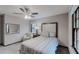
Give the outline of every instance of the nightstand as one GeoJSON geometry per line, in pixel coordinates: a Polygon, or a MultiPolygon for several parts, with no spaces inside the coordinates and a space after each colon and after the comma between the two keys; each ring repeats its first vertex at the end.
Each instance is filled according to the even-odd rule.
{"type": "Polygon", "coordinates": [[[37,35],[33,35],[33,38],[40,36],[39,34],[37,35]]]}

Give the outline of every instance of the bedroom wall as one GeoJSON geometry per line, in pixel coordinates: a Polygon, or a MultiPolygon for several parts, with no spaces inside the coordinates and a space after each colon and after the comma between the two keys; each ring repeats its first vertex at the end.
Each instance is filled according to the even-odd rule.
{"type": "Polygon", "coordinates": [[[15,24],[20,24],[20,33],[14,34],[6,34],[6,28],[4,31],[5,35],[3,36],[5,37],[4,40],[4,44],[6,45],[20,41],[25,33],[29,32],[29,21],[27,21],[23,19],[18,18],[14,16],[9,15],[5,15],[5,22],[4,26],[6,23],[15,24]]]}
{"type": "Polygon", "coordinates": [[[72,7],[69,13],[69,33],[68,31],[69,35],[68,34],[69,37],[69,50],[71,54],[75,54],[76,53],[72,47],[72,15],[78,6],[76,5],[72,6],[72,7]]]}
{"type": "Polygon", "coordinates": [[[46,18],[40,19],[35,20],[37,21],[33,21],[30,23],[37,23],[40,27],[41,23],[52,22],[58,22],[58,39],[59,39],[61,43],[59,44],[63,45],[68,46],[68,14],[60,14],[62,15],[51,16],[46,18]]]}

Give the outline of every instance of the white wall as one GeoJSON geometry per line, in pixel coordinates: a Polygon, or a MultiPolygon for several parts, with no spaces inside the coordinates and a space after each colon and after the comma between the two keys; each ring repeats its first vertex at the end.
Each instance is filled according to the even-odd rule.
{"type": "Polygon", "coordinates": [[[68,37],[69,41],[69,50],[71,54],[72,54],[76,53],[72,47],[72,15],[78,6],[76,5],[77,6],[74,5],[71,9],[71,11],[69,13],[69,39],[68,37]]]}
{"type": "Polygon", "coordinates": [[[41,19],[36,20],[38,21],[33,21],[30,23],[36,23],[40,25],[41,23],[50,22],[58,22],[58,38],[60,41],[62,45],[68,46],[68,14],[60,14],[62,15],[58,15],[45,18],[41,19]]]}
{"type": "Polygon", "coordinates": [[[6,45],[20,41],[25,33],[29,32],[29,22],[28,22],[23,19],[18,18],[14,16],[9,15],[5,15],[5,25],[6,23],[15,24],[20,24],[20,33],[14,34],[6,34],[5,30],[6,32],[6,28],[4,31],[5,35],[4,36],[4,44],[6,45]]]}

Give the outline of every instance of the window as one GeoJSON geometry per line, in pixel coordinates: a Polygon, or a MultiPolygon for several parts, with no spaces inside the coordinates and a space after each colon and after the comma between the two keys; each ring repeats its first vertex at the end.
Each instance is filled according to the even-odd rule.
{"type": "Polygon", "coordinates": [[[35,35],[39,35],[41,32],[41,24],[39,23],[37,24],[31,24],[31,32],[35,35]]]}
{"type": "Polygon", "coordinates": [[[72,16],[72,45],[76,52],[79,53],[79,6],[72,16]]]}
{"type": "Polygon", "coordinates": [[[32,24],[32,33],[36,33],[36,28],[35,28],[37,24],[32,24]]]}

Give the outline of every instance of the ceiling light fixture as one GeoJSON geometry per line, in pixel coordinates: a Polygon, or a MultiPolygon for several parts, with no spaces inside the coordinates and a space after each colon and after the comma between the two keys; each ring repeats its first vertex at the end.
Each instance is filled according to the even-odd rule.
{"type": "Polygon", "coordinates": [[[31,19],[31,16],[27,15],[26,14],[24,18],[27,19],[31,19]]]}

